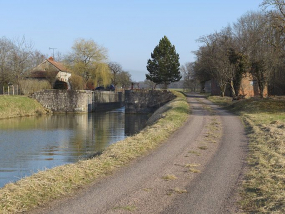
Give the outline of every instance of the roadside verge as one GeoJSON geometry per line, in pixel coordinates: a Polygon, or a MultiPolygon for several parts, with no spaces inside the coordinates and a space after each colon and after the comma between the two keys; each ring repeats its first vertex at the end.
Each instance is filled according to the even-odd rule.
{"type": "Polygon", "coordinates": [[[262,99],[254,98],[239,101],[232,103],[231,98],[211,97],[209,99],[214,102],[227,107],[227,109],[241,116],[246,128],[247,135],[249,139],[248,169],[243,183],[243,187],[241,191],[241,204],[244,211],[248,213],[285,213],[285,155],[285,134],[284,130],[285,126],[285,99],[281,97],[269,98],[262,99]]]}

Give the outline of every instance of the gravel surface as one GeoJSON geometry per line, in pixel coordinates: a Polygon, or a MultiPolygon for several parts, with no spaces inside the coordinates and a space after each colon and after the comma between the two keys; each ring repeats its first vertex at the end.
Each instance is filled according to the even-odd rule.
{"type": "Polygon", "coordinates": [[[107,213],[141,213],[145,214],[164,213],[173,213],[177,214],[190,213],[239,213],[239,208],[235,202],[238,198],[238,189],[244,171],[247,143],[243,128],[239,118],[217,107],[204,98],[197,95],[190,95],[187,100],[191,106],[192,113],[186,123],[177,131],[160,147],[146,156],[133,161],[130,165],[119,170],[107,178],[96,182],[79,191],[76,195],[56,201],[43,208],[35,210],[31,213],[52,213],[61,214],[82,213],[86,214],[107,213]]]}

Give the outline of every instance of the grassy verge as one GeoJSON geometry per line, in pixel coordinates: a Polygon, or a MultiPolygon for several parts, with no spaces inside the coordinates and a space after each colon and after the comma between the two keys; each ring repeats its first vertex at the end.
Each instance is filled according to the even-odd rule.
{"type": "Polygon", "coordinates": [[[243,184],[241,205],[244,211],[248,213],[285,213],[285,98],[274,98],[260,99],[254,98],[246,100],[242,100],[231,104],[227,98],[211,97],[209,99],[224,106],[233,112],[241,116],[246,126],[247,133],[249,138],[249,150],[248,163],[249,169],[243,184]]]}
{"type": "Polygon", "coordinates": [[[92,182],[97,178],[101,178],[111,173],[116,169],[125,165],[135,158],[143,155],[152,149],[156,148],[160,144],[185,122],[189,114],[189,107],[184,96],[180,93],[175,93],[178,97],[168,104],[169,110],[163,114],[165,116],[152,125],[147,127],[138,134],[110,146],[99,156],[89,160],[82,161],[72,164],[56,167],[52,169],[40,172],[14,183],[8,184],[0,190],[0,213],[13,213],[26,211],[64,195],[70,194],[80,187],[92,182]]]}
{"type": "Polygon", "coordinates": [[[40,114],[44,114],[45,112],[44,108],[36,101],[32,99],[25,96],[7,96],[3,95],[1,96],[0,97],[0,119],[5,118],[17,117],[26,116],[30,116],[40,114]]]}

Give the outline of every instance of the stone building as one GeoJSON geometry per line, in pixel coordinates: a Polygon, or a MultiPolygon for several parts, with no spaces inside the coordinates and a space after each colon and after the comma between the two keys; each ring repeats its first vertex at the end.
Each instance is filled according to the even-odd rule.
{"type": "Polygon", "coordinates": [[[32,70],[28,78],[32,79],[43,80],[48,81],[54,89],[70,89],[69,78],[71,77],[71,73],[68,70],[62,63],[54,61],[53,56],[45,60],[44,60],[44,61],[32,70]]]}
{"type": "MultiPolygon", "coordinates": [[[[240,95],[247,98],[252,97],[258,96],[261,94],[260,93],[257,82],[252,76],[251,74],[247,73],[242,77],[240,89],[238,95],[240,95]]],[[[213,95],[217,96],[221,95],[221,91],[220,88],[217,83],[213,78],[205,83],[205,92],[207,93],[211,93],[211,95],[213,95]]],[[[231,91],[229,85],[228,85],[225,92],[225,96],[231,96],[231,91]]],[[[263,95],[264,97],[268,96],[268,91],[267,86],[264,90],[263,95]]]]}

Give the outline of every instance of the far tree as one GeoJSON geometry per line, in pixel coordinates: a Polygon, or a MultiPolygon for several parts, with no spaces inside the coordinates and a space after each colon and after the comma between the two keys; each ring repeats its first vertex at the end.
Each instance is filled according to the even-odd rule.
{"type": "Polygon", "coordinates": [[[189,62],[184,65],[181,66],[181,70],[183,77],[183,88],[184,90],[193,91],[195,92],[199,84],[199,83],[198,79],[194,78],[194,64],[193,62],[189,62]]]}
{"type": "Polygon", "coordinates": [[[200,47],[200,51],[195,54],[202,54],[202,56],[197,56],[198,58],[203,59],[203,63],[208,66],[209,72],[211,75],[217,82],[220,88],[222,98],[225,94],[226,87],[229,82],[232,89],[233,97],[235,94],[233,88],[233,83],[232,85],[234,74],[234,66],[230,63],[228,53],[229,48],[232,47],[233,42],[232,39],[232,34],[231,29],[229,26],[225,28],[220,32],[217,32],[200,38],[198,41],[204,43],[204,47],[200,47]]]}
{"type": "Polygon", "coordinates": [[[31,63],[31,58],[33,55],[33,46],[31,42],[27,42],[24,36],[20,39],[16,39],[14,42],[14,47],[12,51],[12,57],[11,66],[12,70],[13,78],[16,84],[19,84],[19,81],[22,79],[26,72],[28,72],[31,68],[32,70],[31,63]]]}
{"type": "Polygon", "coordinates": [[[124,89],[128,88],[131,84],[132,80],[131,79],[131,74],[129,72],[125,71],[121,71],[117,76],[117,85],[122,87],[124,89]]]}
{"type": "Polygon", "coordinates": [[[106,62],[107,58],[107,50],[103,47],[100,46],[92,40],[79,39],[74,42],[74,44],[72,47],[72,51],[66,58],[66,62],[70,69],[78,75],[82,77],[86,83],[91,80],[97,85],[102,83],[106,85],[110,83],[110,71],[106,62]]]}
{"type": "Polygon", "coordinates": [[[0,40],[0,85],[6,86],[9,84],[14,84],[18,85],[23,92],[21,84],[22,80],[25,80],[29,73],[32,69],[34,67],[40,63],[45,59],[44,55],[38,51],[33,49],[32,43],[26,41],[25,37],[19,38],[13,40],[3,37],[0,40]]]}
{"type": "Polygon", "coordinates": [[[264,13],[260,12],[249,12],[240,18],[235,26],[237,32],[239,32],[238,37],[242,37],[238,41],[244,41],[245,50],[249,58],[249,63],[251,68],[250,71],[253,76],[257,81],[259,89],[260,96],[263,97],[264,95],[264,91],[267,85],[271,75],[275,67],[276,53],[275,55],[276,50],[272,45],[271,39],[273,30],[268,24],[268,17],[264,13]]]}
{"type": "Polygon", "coordinates": [[[179,59],[179,55],[180,54],[176,53],[175,46],[171,44],[169,40],[165,35],[160,41],[159,43],[154,49],[153,53],[151,53],[151,59],[148,60],[147,65],[147,69],[149,72],[149,74],[146,74],[146,79],[151,81],[155,83],[156,84],[163,84],[165,89],[170,83],[178,81],[182,78],[179,67],[180,66],[179,59]]]}
{"type": "Polygon", "coordinates": [[[156,84],[154,82],[146,79],[144,82],[144,83],[147,87],[148,88],[153,90],[154,88],[155,90],[156,84]]]}
{"type": "Polygon", "coordinates": [[[115,86],[117,86],[118,82],[118,76],[122,71],[122,67],[119,63],[113,62],[109,62],[111,63],[108,63],[109,68],[111,72],[112,85],[113,84],[115,86]]]}
{"type": "Polygon", "coordinates": [[[3,37],[1,38],[0,39],[0,84],[3,85],[7,85],[8,83],[13,81],[12,74],[11,64],[12,60],[12,50],[13,50],[15,46],[12,41],[4,37],[3,37]]]}

